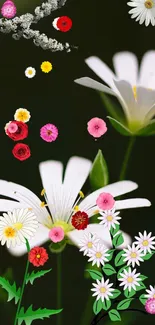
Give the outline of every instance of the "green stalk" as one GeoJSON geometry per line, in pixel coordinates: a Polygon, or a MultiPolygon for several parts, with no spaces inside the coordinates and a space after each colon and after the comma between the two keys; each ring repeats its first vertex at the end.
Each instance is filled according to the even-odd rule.
{"type": "Polygon", "coordinates": [[[124,158],[120,174],[119,179],[120,181],[125,179],[126,174],[129,161],[131,154],[136,138],[134,137],[130,137],[130,138],[127,148],[124,158]]]}
{"type": "MultiPolygon", "coordinates": [[[[25,287],[27,275],[29,266],[29,260],[27,257],[27,262],[25,272],[24,278],[21,291],[20,298],[19,300],[17,309],[15,318],[14,323],[14,325],[17,325],[18,323],[18,317],[21,305],[23,295],[25,287]]],[[[30,248],[30,246],[28,241],[26,238],[26,245],[27,251],[29,254],[30,248]]]]}
{"type": "MultiPolygon", "coordinates": [[[[57,256],[57,308],[60,309],[62,304],[62,299],[61,295],[62,287],[62,276],[61,278],[62,270],[62,257],[61,253],[58,253],[57,256]]],[[[60,312],[57,316],[57,325],[62,325],[62,316],[60,312]]]]}

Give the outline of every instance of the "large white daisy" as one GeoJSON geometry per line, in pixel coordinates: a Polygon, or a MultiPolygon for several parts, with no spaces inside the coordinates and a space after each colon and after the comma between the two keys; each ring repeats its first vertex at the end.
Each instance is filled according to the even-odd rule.
{"type": "Polygon", "coordinates": [[[106,300],[109,300],[113,295],[114,288],[112,288],[113,284],[114,283],[109,283],[109,279],[108,278],[105,282],[104,278],[103,276],[100,282],[97,278],[96,283],[92,283],[92,285],[96,288],[93,288],[90,290],[94,292],[92,296],[97,296],[96,298],[97,302],[100,298],[101,299],[103,303],[105,299],[106,300]]]}
{"type": "MultiPolygon", "coordinates": [[[[90,217],[94,215],[98,209],[96,205],[96,201],[99,195],[103,192],[109,193],[114,197],[122,195],[137,189],[137,184],[130,181],[123,181],[108,185],[92,193],[82,200],[78,202],[77,197],[89,174],[92,164],[89,160],[77,157],[72,157],[68,162],[63,180],[63,166],[61,162],[57,161],[48,161],[40,163],[39,168],[45,194],[45,198],[48,208],[41,201],[32,191],[20,185],[2,180],[0,180],[0,195],[12,198],[14,201],[4,199],[0,199],[0,211],[6,211],[21,208],[30,208],[37,217],[39,224],[39,228],[35,236],[30,241],[31,248],[42,244],[49,240],[49,232],[52,227],[62,227],[65,233],[73,243],[79,247],[84,234],[87,231],[94,234],[101,239],[106,247],[111,247],[111,240],[109,231],[99,224],[91,224],[84,230],[78,230],[73,227],[70,220],[75,213],[75,207],[78,203],[78,211],[84,211],[90,217]]],[[[139,199],[135,198],[115,201],[115,210],[149,206],[152,204],[146,199],[139,199]]],[[[15,249],[11,248],[10,252],[15,255],[21,255],[26,252],[24,244],[15,249]]],[[[124,247],[132,241],[127,234],[123,234],[125,239],[124,247]]]]}
{"type": "Polygon", "coordinates": [[[143,128],[147,126],[154,127],[155,119],[152,120],[155,114],[155,51],[149,51],[143,56],[139,72],[138,71],[138,62],[137,58],[133,53],[125,52],[116,53],[113,58],[113,63],[116,74],[114,74],[110,68],[102,61],[97,57],[93,56],[86,59],[87,64],[96,74],[104,82],[108,85],[108,87],[101,83],[88,77],[85,77],[75,80],[76,83],[117,97],[122,107],[126,121],[125,122],[117,116],[111,115],[116,118],[117,122],[122,124],[129,134],[141,134],[143,128]]]}
{"type": "Polygon", "coordinates": [[[145,21],[145,25],[147,26],[151,23],[154,27],[155,25],[155,1],[153,0],[130,0],[132,1],[127,3],[130,7],[134,8],[129,11],[129,14],[131,14],[131,18],[136,18],[136,21],[139,21],[139,24],[143,24],[145,21]]]}

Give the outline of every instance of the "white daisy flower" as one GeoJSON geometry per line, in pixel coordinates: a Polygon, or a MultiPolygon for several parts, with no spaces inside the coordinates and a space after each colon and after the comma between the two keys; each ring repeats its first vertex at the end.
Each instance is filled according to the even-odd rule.
{"type": "Polygon", "coordinates": [[[35,68],[31,67],[28,67],[25,71],[25,76],[29,78],[33,78],[36,74],[36,72],[35,68]]]}
{"type": "Polygon", "coordinates": [[[107,257],[110,255],[107,253],[108,249],[106,249],[104,245],[100,243],[99,243],[95,246],[94,246],[92,250],[91,249],[88,255],[90,257],[88,261],[88,262],[92,262],[92,266],[96,264],[98,265],[96,266],[100,267],[101,263],[103,265],[108,261],[107,257]]]}
{"type": "Polygon", "coordinates": [[[81,246],[80,251],[83,252],[83,255],[86,255],[90,253],[91,249],[94,249],[95,245],[101,240],[95,236],[97,235],[93,235],[90,233],[85,233],[83,237],[83,238],[79,244],[80,248],[81,246]]]}
{"type": "Polygon", "coordinates": [[[100,282],[97,278],[96,282],[98,283],[92,283],[92,285],[96,288],[92,288],[91,291],[95,291],[94,292],[92,296],[97,296],[96,298],[97,302],[100,298],[101,299],[103,303],[106,298],[106,300],[110,300],[108,299],[114,295],[112,293],[114,290],[115,289],[111,288],[113,285],[113,283],[109,283],[109,279],[105,281],[103,276],[100,282]]]}
{"type": "Polygon", "coordinates": [[[122,107],[124,118],[125,116],[125,122],[123,122],[116,110],[110,116],[123,125],[128,134],[142,134],[144,128],[149,125],[153,127],[154,126],[152,118],[155,116],[155,51],[147,51],[142,59],[141,65],[139,70],[137,57],[132,52],[120,52],[115,54],[113,58],[113,62],[115,73],[101,60],[98,57],[92,56],[85,60],[86,64],[93,70],[99,78],[108,85],[108,87],[102,83],[88,77],[83,77],[79,79],[75,80],[76,83],[117,97],[122,107]]]}
{"type": "Polygon", "coordinates": [[[141,273],[136,273],[136,269],[135,269],[132,271],[130,267],[128,271],[127,271],[124,269],[123,273],[120,273],[120,275],[121,277],[117,280],[121,281],[120,286],[124,286],[124,290],[128,289],[130,293],[131,289],[134,289],[136,292],[136,286],[140,286],[139,281],[141,281],[140,274],[141,273]]]}
{"type": "Polygon", "coordinates": [[[127,3],[130,7],[134,7],[128,13],[132,15],[131,18],[136,18],[136,21],[139,21],[139,24],[143,24],[145,21],[145,26],[147,26],[151,23],[154,27],[155,25],[155,1],[153,0],[129,0],[132,1],[127,3]]]}
{"type": "Polygon", "coordinates": [[[134,242],[132,245],[133,246],[129,246],[128,244],[128,248],[123,250],[125,253],[121,255],[125,257],[124,262],[128,261],[127,262],[127,266],[128,265],[132,264],[132,267],[134,267],[136,263],[139,267],[140,264],[139,261],[141,262],[145,261],[141,258],[142,256],[143,258],[144,254],[141,249],[138,248],[140,247],[135,246],[134,242]]]}
{"type": "MultiPolygon", "coordinates": [[[[114,197],[117,197],[132,191],[139,187],[136,183],[129,181],[121,181],[106,186],[95,191],[84,198],[80,191],[84,184],[91,170],[92,164],[89,160],[78,157],[71,157],[68,163],[63,177],[63,164],[58,161],[47,161],[40,163],[39,168],[44,190],[43,192],[46,202],[42,202],[32,191],[20,185],[8,181],[0,180],[0,195],[12,198],[14,200],[0,199],[0,211],[7,211],[19,208],[31,208],[33,212],[37,217],[39,224],[39,228],[36,234],[29,242],[31,247],[42,245],[49,240],[49,231],[54,227],[62,227],[66,236],[78,247],[85,233],[91,233],[101,239],[107,248],[111,248],[111,240],[109,232],[103,225],[90,223],[85,230],[78,230],[73,227],[71,221],[76,209],[87,214],[89,218],[95,214],[97,209],[96,201],[99,195],[104,192],[109,193],[114,197]]],[[[131,199],[119,200],[115,202],[115,209],[117,210],[149,206],[152,204],[146,199],[139,199],[135,198],[131,199]]],[[[10,247],[10,252],[14,255],[21,255],[27,252],[24,244],[14,249],[10,247]]],[[[126,246],[132,242],[130,236],[123,232],[124,242],[119,248],[128,247],[126,246]]]]}
{"type": "Polygon", "coordinates": [[[6,244],[8,248],[12,246],[15,247],[16,245],[20,245],[24,243],[25,243],[25,239],[29,239],[34,236],[35,233],[38,227],[38,222],[33,212],[28,209],[14,209],[13,212],[9,211],[7,212],[9,213],[4,213],[3,216],[0,216],[0,237],[1,245],[2,245],[6,244]]]}
{"type": "Polygon", "coordinates": [[[150,232],[148,235],[146,231],[144,231],[144,234],[143,234],[139,232],[139,237],[135,236],[135,238],[137,241],[135,243],[139,248],[143,250],[145,254],[148,252],[151,254],[151,249],[155,250],[155,240],[154,242],[155,236],[151,238],[152,233],[150,232]]]}
{"type": "Polygon", "coordinates": [[[150,285],[150,290],[146,289],[146,292],[149,294],[145,294],[144,297],[150,299],[151,298],[155,298],[155,288],[154,287],[150,285]]]}
{"type": "Polygon", "coordinates": [[[121,219],[122,218],[118,216],[120,212],[119,211],[115,212],[115,208],[112,208],[114,209],[104,211],[100,211],[100,215],[102,216],[97,218],[102,221],[99,223],[104,225],[104,227],[108,227],[109,231],[112,226],[115,230],[116,226],[114,225],[118,224],[116,225],[121,224],[117,221],[121,219]]]}

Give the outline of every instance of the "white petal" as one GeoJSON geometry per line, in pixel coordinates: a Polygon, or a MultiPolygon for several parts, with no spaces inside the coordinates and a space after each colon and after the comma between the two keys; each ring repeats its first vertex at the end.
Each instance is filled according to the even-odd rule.
{"type": "Polygon", "coordinates": [[[19,209],[23,208],[23,205],[18,202],[8,200],[2,199],[0,199],[0,211],[2,211],[6,212],[10,210],[11,211],[15,209],[19,209]]]}
{"type": "Polygon", "coordinates": [[[138,62],[137,58],[133,53],[129,52],[118,52],[120,53],[116,53],[113,58],[113,62],[116,74],[119,79],[128,81],[132,86],[135,86],[137,84],[138,70],[138,62]]]}
{"type": "Polygon", "coordinates": [[[149,200],[141,198],[135,198],[133,199],[128,199],[124,200],[116,201],[115,205],[116,209],[120,210],[123,209],[136,208],[143,207],[147,207],[151,206],[151,202],[149,200]]]}
{"type": "Polygon", "coordinates": [[[155,51],[153,50],[146,52],[144,56],[143,57],[140,68],[140,71],[139,84],[147,88],[150,88],[155,89],[155,51]]]}
{"type": "Polygon", "coordinates": [[[86,87],[90,88],[103,92],[116,96],[116,93],[108,87],[100,83],[95,80],[88,77],[84,77],[74,80],[75,83],[82,85],[86,87]]]}
{"type": "Polygon", "coordinates": [[[141,115],[141,119],[144,118],[142,119],[146,118],[146,121],[150,119],[147,118],[151,116],[147,116],[147,115],[151,109],[155,104],[155,90],[148,89],[141,87],[137,87],[137,100],[138,110],[139,118],[141,115]]]}
{"type": "MultiPolygon", "coordinates": [[[[32,248],[36,246],[39,246],[43,244],[49,240],[49,229],[41,225],[39,225],[39,229],[38,227],[36,234],[29,240],[30,248],[32,248]]],[[[26,245],[23,244],[18,246],[13,247],[15,248],[11,247],[10,246],[9,251],[12,255],[17,256],[21,256],[25,254],[27,252],[26,245]]]]}

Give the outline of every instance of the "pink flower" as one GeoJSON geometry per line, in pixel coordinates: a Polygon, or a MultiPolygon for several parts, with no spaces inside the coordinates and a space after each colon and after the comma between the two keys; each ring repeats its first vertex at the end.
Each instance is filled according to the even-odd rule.
{"type": "Polygon", "coordinates": [[[98,138],[100,137],[107,132],[107,129],[106,124],[103,119],[102,119],[95,117],[96,118],[92,118],[87,124],[87,129],[90,135],[91,134],[93,137],[98,138]]]}
{"type": "Polygon", "coordinates": [[[63,231],[62,227],[55,227],[51,229],[49,233],[49,237],[51,240],[52,241],[55,243],[62,241],[64,238],[64,229],[63,231]]]}
{"type": "Polygon", "coordinates": [[[3,17],[8,18],[13,18],[16,14],[16,7],[12,1],[8,1],[4,2],[4,3],[1,9],[1,13],[3,17]]]}
{"type": "Polygon", "coordinates": [[[18,129],[18,125],[16,123],[13,122],[9,123],[9,124],[7,128],[7,131],[9,131],[9,133],[15,133],[18,129]]]}
{"type": "Polygon", "coordinates": [[[111,210],[113,207],[115,203],[115,201],[113,197],[110,193],[101,193],[98,197],[96,201],[97,206],[101,209],[104,210],[111,210]]]}
{"type": "Polygon", "coordinates": [[[145,306],[146,311],[151,314],[155,314],[155,298],[151,298],[147,300],[145,306]]]}
{"type": "Polygon", "coordinates": [[[47,142],[52,142],[56,140],[58,136],[58,128],[54,125],[49,123],[45,125],[40,129],[40,135],[43,140],[47,142]]]}

